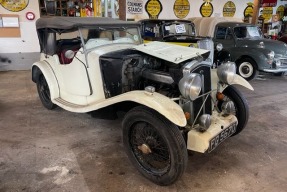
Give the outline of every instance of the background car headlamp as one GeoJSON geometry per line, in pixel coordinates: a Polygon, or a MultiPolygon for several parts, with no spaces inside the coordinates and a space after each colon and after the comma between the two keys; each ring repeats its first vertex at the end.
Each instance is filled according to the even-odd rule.
{"type": "Polygon", "coordinates": [[[217,51],[221,51],[223,49],[223,45],[220,43],[216,45],[216,47],[217,51]]]}
{"type": "Polygon", "coordinates": [[[221,82],[227,84],[231,84],[233,81],[235,77],[236,73],[236,67],[234,63],[235,62],[228,62],[221,64],[217,69],[217,75],[220,81],[221,82]]]}
{"type": "Polygon", "coordinates": [[[275,55],[274,51],[270,51],[268,54],[268,59],[274,59],[275,55]]]}
{"type": "Polygon", "coordinates": [[[191,100],[195,100],[198,96],[200,94],[202,85],[201,78],[199,74],[191,73],[192,74],[185,75],[179,82],[179,89],[181,93],[184,98],[187,98],[191,100]]]}

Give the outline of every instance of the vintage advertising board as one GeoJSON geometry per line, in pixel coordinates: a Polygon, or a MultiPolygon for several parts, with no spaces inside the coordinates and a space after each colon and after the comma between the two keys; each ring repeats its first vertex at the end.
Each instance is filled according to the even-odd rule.
{"type": "Polygon", "coordinates": [[[282,5],[281,5],[277,8],[276,13],[277,14],[279,15],[279,19],[282,19],[284,15],[284,8],[286,8],[282,5]]]}
{"type": "Polygon", "coordinates": [[[29,0],[0,0],[0,4],[6,9],[12,12],[18,12],[23,10],[28,6],[29,2],[29,0]]]}
{"type": "Polygon", "coordinates": [[[212,3],[207,3],[209,4],[203,3],[200,8],[200,13],[202,16],[203,17],[210,17],[212,15],[213,11],[213,7],[212,3]]]}
{"type": "Polygon", "coordinates": [[[150,19],[157,19],[162,10],[162,5],[160,1],[158,0],[148,0],[146,4],[145,5],[145,9],[148,14],[150,19]]]}
{"type": "Polygon", "coordinates": [[[227,2],[226,2],[223,8],[223,17],[232,17],[234,16],[236,11],[236,7],[234,3],[235,2],[229,1],[227,2]]]}
{"type": "Polygon", "coordinates": [[[264,19],[264,21],[265,23],[269,21],[272,17],[273,13],[273,7],[263,7],[262,15],[264,19]]]}
{"type": "Polygon", "coordinates": [[[176,17],[182,19],[186,17],[190,11],[190,4],[188,0],[176,0],[173,7],[173,10],[176,17]]]}
{"type": "Polygon", "coordinates": [[[253,16],[253,4],[254,3],[250,2],[246,4],[248,5],[247,6],[244,11],[244,17],[251,16],[253,16]]]}
{"type": "Polygon", "coordinates": [[[143,12],[143,0],[127,0],[127,12],[130,14],[142,14],[143,12]]]}

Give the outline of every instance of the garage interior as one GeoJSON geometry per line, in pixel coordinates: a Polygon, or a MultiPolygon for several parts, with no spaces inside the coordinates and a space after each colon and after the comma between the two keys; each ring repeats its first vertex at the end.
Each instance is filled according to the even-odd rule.
{"type": "MultiPolygon", "coordinates": [[[[181,192],[188,191],[209,192],[227,192],[232,191],[237,192],[272,191],[277,192],[286,191],[287,187],[287,149],[287,132],[286,128],[287,118],[287,76],[278,77],[267,73],[262,73],[255,79],[250,82],[255,91],[236,86],[241,91],[248,101],[250,117],[246,128],[239,135],[229,138],[211,153],[198,153],[189,151],[187,168],[181,178],[171,186],[160,186],[153,183],[142,176],[130,162],[125,152],[122,141],[122,121],[124,114],[119,113],[119,120],[108,120],[93,118],[88,113],[72,113],[59,107],[54,110],[48,110],[43,107],[39,98],[35,84],[31,80],[31,71],[28,65],[22,66],[21,61],[33,63],[30,57],[38,57],[38,54],[22,53],[7,53],[0,47],[0,183],[0,192],[47,192],[68,192],[77,191],[81,192],[106,191],[110,192],[125,191],[130,192],[134,191],[149,192],[165,191],[170,192],[176,191],[181,192]],[[19,55],[15,58],[13,54],[19,55]]],[[[119,18],[126,18],[125,5],[119,7],[120,13],[119,18]]],[[[0,43],[6,45],[7,41],[0,38],[0,43]]],[[[252,22],[256,22],[257,18],[253,17],[252,22]]],[[[255,0],[255,9],[259,2],[255,0]]]]}
{"type": "Polygon", "coordinates": [[[286,180],[287,176],[287,150],[287,135],[286,126],[287,110],[286,77],[277,77],[266,74],[252,81],[252,85],[256,91],[251,91],[238,87],[246,97],[250,108],[250,115],[248,124],[244,131],[235,137],[229,138],[211,153],[203,154],[193,152],[189,154],[188,166],[181,179],[173,185],[166,187],[156,185],[141,176],[131,164],[124,151],[122,143],[121,117],[117,120],[104,120],[92,118],[89,114],[82,114],[72,113],[59,108],[52,111],[43,108],[37,94],[36,86],[31,82],[30,71],[11,71],[7,72],[0,72],[0,118],[1,127],[0,132],[0,191],[88,191],[236,191],[285,191],[287,186],[286,180]]]}

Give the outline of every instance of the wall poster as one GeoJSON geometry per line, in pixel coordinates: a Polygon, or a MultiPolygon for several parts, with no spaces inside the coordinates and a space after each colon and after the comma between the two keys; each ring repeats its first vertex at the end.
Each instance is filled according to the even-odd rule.
{"type": "Polygon", "coordinates": [[[247,6],[244,11],[244,17],[251,16],[253,16],[253,4],[254,3],[250,2],[246,4],[248,5],[247,6]]]}
{"type": "Polygon", "coordinates": [[[182,19],[186,17],[190,11],[190,4],[188,0],[176,0],[173,7],[173,10],[176,17],[182,19]]]}
{"type": "Polygon", "coordinates": [[[226,2],[223,8],[223,17],[232,17],[234,16],[236,11],[236,7],[234,3],[235,2],[229,1],[227,2],[226,2]]]}
{"type": "Polygon", "coordinates": [[[203,17],[210,17],[212,15],[213,11],[213,7],[212,3],[203,3],[200,8],[200,13],[202,16],[203,17]]]}
{"type": "Polygon", "coordinates": [[[160,1],[158,0],[148,0],[146,4],[145,5],[145,9],[148,14],[150,19],[157,19],[162,10],[162,5],[160,1]]]}
{"type": "Polygon", "coordinates": [[[277,14],[279,15],[279,19],[282,19],[284,15],[284,8],[286,8],[282,5],[281,5],[277,8],[276,13],[277,14]]]}
{"type": "Polygon", "coordinates": [[[271,18],[273,14],[273,7],[263,7],[262,13],[263,19],[264,17],[264,22],[267,23],[271,18]]]}
{"type": "Polygon", "coordinates": [[[6,9],[12,12],[18,12],[23,10],[28,6],[29,2],[29,0],[0,0],[0,4],[6,9]]]}
{"type": "Polygon", "coordinates": [[[127,0],[127,12],[130,14],[142,14],[143,12],[143,0],[127,0]]]}

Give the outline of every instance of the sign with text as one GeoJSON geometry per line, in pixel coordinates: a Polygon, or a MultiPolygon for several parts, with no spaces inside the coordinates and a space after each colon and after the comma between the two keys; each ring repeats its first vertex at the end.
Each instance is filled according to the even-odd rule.
{"type": "Polygon", "coordinates": [[[236,11],[236,7],[234,3],[235,2],[229,1],[227,2],[226,2],[223,8],[223,17],[233,17],[236,11]]]}
{"type": "Polygon", "coordinates": [[[145,9],[148,14],[150,19],[157,19],[162,10],[162,5],[160,1],[158,0],[148,0],[146,4],[145,5],[145,9]]]}
{"type": "Polygon", "coordinates": [[[21,11],[25,9],[29,3],[29,0],[0,0],[0,4],[6,9],[12,12],[17,12],[21,11]]]}
{"type": "Polygon", "coordinates": [[[143,12],[143,0],[127,0],[127,12],[130,14],[142,14],[143,12]]]}
{"type": "Polygon", "coordinates": [[[277,3],[277,0],[262,0],[260,5],[262,6],[260,7],[276,7],[277,3]]]}
{"type": "Polygon", "coordinates": [[[200,8],[200,13],[202,16],[203,17],[210,17],[212,15],[213,11],[213,5],[210,3],[203,3],[200,8]]]}
{"type": "Polygon", "coordinates": [[[174,13],[176,17],[181,19],[185,18],[188,14],[190,10],[190,5],[188,0],[176,0],[174,4],[173,11],[174,9],[174,13]]]}

